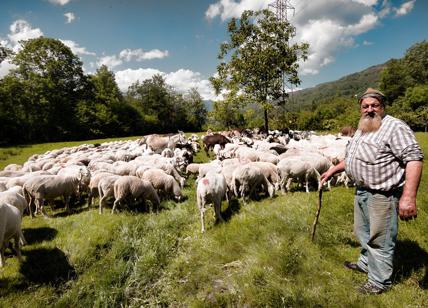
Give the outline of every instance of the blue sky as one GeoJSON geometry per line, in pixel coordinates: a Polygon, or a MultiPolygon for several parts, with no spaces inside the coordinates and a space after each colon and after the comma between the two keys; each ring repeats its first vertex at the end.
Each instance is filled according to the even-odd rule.
{"type": "MultiPolygon", "coordinates": [[[[157,73],[164,75],[167,82],[179,91],[184,92],[195,86],[205,99],[214,99],[214,94],[207,79],[216,72],[219,44],[227,39],[227,23],[231,17],[239,17],[243,10],[267,8],[274,0],[184,0],[180,1],[150,0],[0,0],[0,44],[16,51],[21,47],[17,41],[42,36],[61,39],[83,61],[85,73],[94,73],[100,65],[105,64],[114,72],[119,86],[124,92],[134,81],[146,79],[157,73]]],[[[300,65],[301,89],[336,79],[346,75],[386,61],[391,58],[400,58],[412,44],[428,39],[428,0],[290,0],[295,10],[288,11],[289,18],[296,27],[296,41],[310,43],[309,59],[300,65]]],[[[0,77],[6,74],[12,65],[6,61],[0,65],[0,77]]]]}

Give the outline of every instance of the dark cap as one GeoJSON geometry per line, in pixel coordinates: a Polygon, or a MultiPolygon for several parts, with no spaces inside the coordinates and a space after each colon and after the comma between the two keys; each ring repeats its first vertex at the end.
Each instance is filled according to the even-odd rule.
{"type": "Polygon", "coordinates": [[[382,104],[384,104],[386,97],[383,93],[378,90],[372,88],[368,88],[359,98],[359,104],[364,98],[371,97],[375,98],[382,104]]]}

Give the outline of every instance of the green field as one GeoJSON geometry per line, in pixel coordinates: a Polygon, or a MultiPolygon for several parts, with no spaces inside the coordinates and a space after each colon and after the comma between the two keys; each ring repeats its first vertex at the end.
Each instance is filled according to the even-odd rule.
{"type": "MultiPolygon", "coordinates": [[[[101,216],[96,208],[75,207],[72,215],[64,215],[62,208],[47,211],[53,216],[49,219],[24,217],[23,230],[29,244],[23,248],[23,263],[19,263],[16,258],[8,258],[5,268],[0,269],[0,307],[87,307],[154,306],[215,307],[219,306],[252,307],[428,307],[428,166],[425,166],[418,196],[418,219],[411,222],[400,222],[393,288],[390,292],[376,296],[360,295],[356,290],[366,279],[365,275],[347,271],[342,265],[344,260],[355,260],[359,253],[358,244],[352,232],[353,214],[353,188],[338,187],[323,193],[323,204],[315,242],[310,242],[310,228],[316,212],[317,193],[295,192],[243,205],[241,201],[233,200],[230,206],[223,202],[223,214],[227,222],[214,226],[213,209],[206,212],[206,234],[200,234],[199,213],[196,206],[194,179],[189,179],[184,192],[186,200],[180,203],[170,201],[162,203],[162,209],[158,214],[125,210],[113,215],[106,211],[101,216]]],[[[0,149],[0,167],[13,163],[23,163],[32,154],[82,143],[57,143],[0,149]]],[[[417,137],[425,153],[428,153],[428,134],[418,133],[417,137]]],[[[195,157],[196,162],[208,160],[203,152],[195,157]]]]}

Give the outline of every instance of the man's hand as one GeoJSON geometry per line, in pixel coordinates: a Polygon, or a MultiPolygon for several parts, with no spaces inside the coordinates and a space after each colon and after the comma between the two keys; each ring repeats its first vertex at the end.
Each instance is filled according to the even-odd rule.
{"type": "Polygon", "coordinates": [[[417,217],[416,198],[403,195],[400,199],[399,204],[399,216],[401,220],[407,221],[417,217]]]}

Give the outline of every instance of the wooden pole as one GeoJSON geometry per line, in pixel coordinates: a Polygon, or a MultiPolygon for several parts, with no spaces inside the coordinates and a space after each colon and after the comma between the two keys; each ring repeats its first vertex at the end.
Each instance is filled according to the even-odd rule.
{"type": "Polygon", "coordinates": [[[314,241],[316,229],[316,227],[318,223],[320,213],[322,204],[322,188],[321,186],[319,190],[318,201],[318,205],[316,214],[315,219],[312,226],[311,239],[313,241],[314,241]]]}

